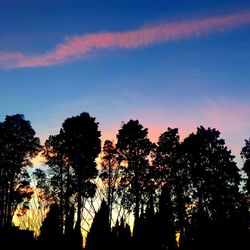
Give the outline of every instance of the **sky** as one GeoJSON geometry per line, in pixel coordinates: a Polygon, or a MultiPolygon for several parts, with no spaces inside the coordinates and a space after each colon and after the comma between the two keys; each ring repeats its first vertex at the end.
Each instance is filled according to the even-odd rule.
{"type": "Polygon", "coordinates": [[[242,163],[240,152],[245,140],[250,137],[250,9],[250,1],[238,0],[127,0],[122,1],[110,0],[0,0],[0,21],[2,25],[0,31],[0,121],[4,120],[6,115],[23,114],[32,126],[42,143],[51,135],[57,134],[65,119],[86,111],[97,120],[103,141],[107,139],[115,140],[122,121],[126,122],[136,118],[149,132],[150,139],[155,142],[168,127],[178,128],[182,139],[201,126],[215,128],[221,132],[221,136],[241,167],[242,163]]]}

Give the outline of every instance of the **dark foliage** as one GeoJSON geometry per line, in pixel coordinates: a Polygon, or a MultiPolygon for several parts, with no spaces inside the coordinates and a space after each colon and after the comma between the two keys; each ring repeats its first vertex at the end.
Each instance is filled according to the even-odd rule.
{"type": "Polygon", "coordinates": [[[111,234],[109,224],[109,218],[108,207],[105,201],[102,201],[102,202],[101,206],[99,210],[96,214],[94,218],[93,222],[87,237],[86,244],[86,250],[97,250],[108,249],[111,243],[110,238],[111,234]]]}
{"type": "Polygon", "coordinates": [[[32,193],[27,191],[29,188],[29,176],[26,168],[31,165],[30,159],[37,154],[40,148],[39,139],[35,135],[35,131],[33,130],[29,121],[25,120],[23,115],[19,114],[11,116],[6,116],[5,121],[0,123],[0,230],[11,228],[11,220],[16,207],[19,203],[25,200],[30,200],[32,193]]]}
{"type": "Polygon", "coordinates": [[[149,182],[146,182],[149,170],[149,162],[148,158],[153,146],[149,139],[147,138],[148,130],[141,125],[138,120],[131,120],[127,123],[123,123],[122,128],[118,131],[117,138],[117,148],[121,161],[123,161],[123,171],[121,175],[121,180],[120,184],[121,192],[121,196],[123,205],[128,209],[133,208],[134,212],[135,220],[135,225],[139,219],[140,209],[143,205],[143,200],[145,192],[143,192],[149,182]]]}
{"type": "Polygon", "coordinates": [[[45,242],[46,243],[50,242],[50,244],[57,245],[62,242],[62,235],[60,229],[60,219],[59,208],[57,204],[52,204],[49,211],[48,210],[47,216],[44,220],[41,227],[40,232],[39,240],[43,243],[42,244],[45,242]]]}
{"type": "Polygon", "coordinates": [[[242,250],[249,248],[249,191],[250,141],[246,140],[241,153],[244,163],[241,175],[231,152],[220,137],[220,132],[215,129],[200,127],[181,142],[176,128],[168,128],[159,138],[157,144],[153,144],[148,138],[148,130],[141,125],[138,120],[130,120],[122,125],[117,134],[117,144],[107,140],[104,144],[99,175],[95,161],[101,150],[100,131],[98,131],[98,123],[87,113],[83,113],[78,116],[72,117],[65,120],[58,135],[50,136],[45,143],[43,152],[50,170],[46,173],[38,168],[32,173],[36,180],[36,187],[44,191],[45,198],[49,200],[50,208],[42,224],[38,239],[34,239],[32,231],[19,229],[11,225],[12,216],[17,205],[21,203],[24,209],[29,209],[29,201],[33,195],[26,166],[31,165],[30,160],[41,148],[29,121],[25,120],[23,115],[6,116],[5,121],[0,123],[0,239],[1,249],[45,249],[43,248],[82,250],[83,237],[81,229],[83,201],[94,196],[96,189],[95,179],[98,175],[105,185],[104,199],[94,218],[86,239],[86,250],[115,249],[173,250],[228,249],[242,250]],[[117,221],[113,227],[113,204],[127,213],[134,212],[134,225],[128,225],[125,217],[117,215],[117,221]],[[130,226],[134,228],[132,235],[130,226]],[[176,235],[180,236],[178,241],[176,235]]]}

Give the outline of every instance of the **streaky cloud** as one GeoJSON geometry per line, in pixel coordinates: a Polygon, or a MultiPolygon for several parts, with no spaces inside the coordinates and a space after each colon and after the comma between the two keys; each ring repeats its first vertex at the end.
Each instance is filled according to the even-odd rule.
{"type": "Polygon", "coordinates": [[[59,44],[53,49],[42,54],[35,55],[31,55],[20,52],[0,52],[0,67],[8,69],[18,68],[37,67],[62,64],[67,63],[82,58],[87,54],[94,50],[112,49],[129,49],[171,41],[198,37],[208,35],[217,32],[226,32],[241,26],[250,24],[250,10],[244,12],[221,16],[206,17],[202,19],[178,21],[179,22],[170,22],[152,26],[150,27],[145,27],[135,30],[123,32],[103,32],[78,36],[74,36],[67,38],[63,43],[59,44]]]}

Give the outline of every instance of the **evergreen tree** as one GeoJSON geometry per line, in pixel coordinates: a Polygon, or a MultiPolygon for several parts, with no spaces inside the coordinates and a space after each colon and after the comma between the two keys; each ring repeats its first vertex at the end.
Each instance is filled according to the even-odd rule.
{"type": "Polygon", "coordinates": [[[62,236],[60,228],[60,219],[59,208],[57,204],[55,203],[51,205],[50,209],[47,214],[47,216],[44,220],[41,227],[40,232],[39,240],[40,240],[43,246],[59,247],[62,240],[62,236]]]}
{"type": "Polygon", "coordinates": [[[85,249],[88,250],[94,250],[109,249],[110,243],[111,245],[110,237],[109,216],[108,211],[108,207],[105,201],[102,201],[101,207],[100,208],[96,214],[94,218],[89,232],[87,236],[85,249]]]}
{"type": "Polygon", "coordinates": [[[122,217],[120,221],[117,220],[115,225],[112,229],[111,236],[111,244],[110,246],[112,250],[113,250],[119,249],[124,250],[130,249],[135,246],[133,244],[132,246],[132,242],[130,226],[126,223],[124,221],[124,217],[123,219],[122,217]]]}

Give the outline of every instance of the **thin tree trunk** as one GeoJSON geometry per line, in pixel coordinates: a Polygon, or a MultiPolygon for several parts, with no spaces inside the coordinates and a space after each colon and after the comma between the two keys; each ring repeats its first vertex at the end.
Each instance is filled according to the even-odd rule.
{"type": "Polygon", "coordinates": [[[77,203],[77,222],[79,222],[80,224],[81,218],[81,211],[82,205],[81,198],[82,194],[81,185],[81,174],[79,173],[77,177],[78,190],[77,203]]]}
{"type": "MultiPolygon", "coordinates": [[[[0,190],[1,188],[0,204],[0,230],[3,229],[3,224],[4,208],[5,192],[5,183],[4,180],[1,184],[0,190]]],[[[3,175],[2,172],[1,175],[3,175]]]]}
{"type": "MultiPolygon", "coordinates": [[[[66,216],[65,221],[68,221],[70,215],[69,206],[69,198],[70,194],[69,191],[70,177],[69,164],[67,164],[67,174],[66,187],[65,202],[65,214],[66,216]]],[[[67,234],[70,229],[66,228],[67,226],[66,224],[65,230],[65,234],[67,234]]]]}
{"type": "Polygon", "coordinates": [[[62,235],[63,229],[63,167],[64,166],[60,165],[60,206],[59,204],[60,208],[59,206],[60,212],[60,219],[59,217],[60,223],[60,235],[62,235]]]}
{"type": "Polygon", "coordinates": [[[111,192],[112,186],[111,188],[112,182],[111,184],[112,180],[112,177],[111,179],[112,172],[110,159],[110,157],[108,161],[109,169],[109,177],[108,192],[108,206],[109,222],[109,228],[111,227],[111,223],[112,211],[111,206],[112,208],[111,201],[111,192]]]}
{"type": "Polygon", "coordinates": [[[13,194],[14,178],[12,178],[11,182],[10,180],[9,190],[7,207],[6,220],[6,224],[7,228],[11,227],[12,215],[12,210],[13,194]]]}

